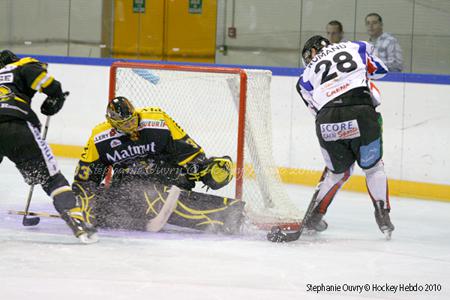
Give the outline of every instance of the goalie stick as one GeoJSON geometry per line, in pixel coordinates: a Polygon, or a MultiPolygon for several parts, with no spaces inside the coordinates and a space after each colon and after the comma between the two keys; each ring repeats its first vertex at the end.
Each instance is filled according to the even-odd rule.
{"type": "Polygon", "coordinates": [[[272,227],[271,231],[267,235],[267,239],[272,242],[276,243],[289,242],[298,240],[303,232],[304,228],[307,223],[310,216],[316,206],[316,202],[318,194],[320,190],[320,187],[325,178],[328,169],[325,167],[323,171],[319,181],[316,187],[313,195],[298,231],[290,232],[284,232],[280,226],[276,226],[272,227]]]}
{"type": "Polygon", "coordinates": [[[181,192],[180,188],[176,187],[177,186],[172,186],[168,192],[168,195],[164,204],[162,208],[159,212],[157,216],[150,220],[148,222],[146,226],[146,230],[152,232],[157,232],[162,229],[167,222],[170,216],[175,209],[177,205],[177,201],[179,197],[181,192]]]}

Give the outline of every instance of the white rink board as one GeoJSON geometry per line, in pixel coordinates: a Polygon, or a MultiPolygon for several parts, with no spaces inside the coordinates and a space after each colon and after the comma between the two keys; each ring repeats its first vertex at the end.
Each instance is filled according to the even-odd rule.
{"type": "MultiPolygon", "coordinates": [[[[450,93],[450,85],[442,85],[387,82],[379,82],[378,85],[382,92],[383,100],[381,111],[384,115],[384,159],[388,176],[393,179],[398,179],[443,184],[450,184],[450,158],[448,151],[450,144],[450,102],[447,97],[450,93]]],[[[74,145],[82,146],[87,141],[91,128],[104,119],[105,106],[108,97],[109,67],[60,64],[50,64],[48,71],[63,83],[63,89],[70,90],[71,94],[61,113],[53,117],[49,137],[50,143],[74,145]]],[[[315,135],[313,118],[300,99],[295,89],[296,78],[287,76],[274,76],[271,87],[274,157],[278,165],[287,167],[320,170],[324,166],[315,135]]],[[[41,100],[35,99],[33,106],[38,112],[41,100]]],[[[199,108],[199,116],[209,113],[199,108]]],[[[216,130],[222,130],[222,128],[214,128],[214,124],[209,124],[216,130]]],[[[195,139],[195,132],[188,133],[195,139]]]]}

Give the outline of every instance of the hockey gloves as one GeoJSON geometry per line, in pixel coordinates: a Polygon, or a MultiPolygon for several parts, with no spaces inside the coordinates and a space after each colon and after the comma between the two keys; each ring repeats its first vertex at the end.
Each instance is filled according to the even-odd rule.
{"type": "Polygon", "coordinates": [[[232,172],[232,162],[231,158],[227,156],[221,157],[212,157],[203,161],[195,168],[188,168],[188,179],[197,181],[201,180],[204,184],[212,189],[216,190],[221,188],[227,185],[231,181],[233,177],[232,172]]]}
{"type": "Polygon", "coordinates": [[[64,102],[66,98],[69,94],[67,91],[62,94],[55,97],[47,97],[46,100],[42,103],[41,108],[41,113],[48,116],[51,116],[55,114],[60,111],[63,106],[64,102]]]}

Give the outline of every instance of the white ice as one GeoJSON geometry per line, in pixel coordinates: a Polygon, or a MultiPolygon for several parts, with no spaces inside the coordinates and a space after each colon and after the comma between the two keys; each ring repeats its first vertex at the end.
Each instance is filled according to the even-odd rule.
{"type": "MultiPolygon", "coordinates": [[[[386,241],[376,226],[371,203],[365,194],[342,192],[337,196],[327,214],[328,230],[320,235],[302,237],[300,241],[284,244],[273,244],[265,240],[264,233],[248,236],[232,237],[198,233],[186,233],[170,230],[161,233],[123,232],[101,231],[99,244],[80,246],[61,220],[43,218],[37,227],[23,227],[19,216],[6,214],[9,209],[23,210],[28,189],[14,166],[6,159],[0,166],[0,299],[120,299],[174,299],[181,300],[196,299],[332,299],[450,299],[450,203],[417,200],[392,197],[392,220],[396,228],[391,241],[386,241]],[[372,291],[359,293],[346,291],[316,293],[307,290],[308,285],[381,285],[418,284],[426,288],[425,284],[437,284],[441,286],[441,292],[372,291]]],[[[287,186],[289,194],[303,207],[307,206],[312,192],[312,187],[287,186]]],[[[32,210],[54,212],[51,203],[39,187],[32,200],[32,210]]],[[[72,179],[75,161],[59,159],[61,168],[68,179],[72,179]]]]}

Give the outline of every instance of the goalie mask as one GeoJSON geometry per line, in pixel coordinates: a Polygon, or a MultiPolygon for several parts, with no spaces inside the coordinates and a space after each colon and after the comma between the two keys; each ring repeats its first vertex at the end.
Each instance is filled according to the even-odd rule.
{"type": "Polygon", "coordinates": [[[124,97],[119,96],[111,100],[107,107],[106,118],[109,123],[116,129],[120,132],[127,134],[134,141],[138,139],[138,133],[139,117],[134,107],[128,99],[124,97]]]}
{"type": "Polygon", "coordinates": [[[318,52],[323,48],[331,44],[329,40],[321,36],[317,35],[308,39],[305,44],[302,51],[302,57],[303,65],[306,67],[311,61],[313,57],[312,53],[312,49],[315,49],[317,53],[318,52]]]}

